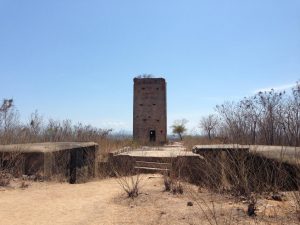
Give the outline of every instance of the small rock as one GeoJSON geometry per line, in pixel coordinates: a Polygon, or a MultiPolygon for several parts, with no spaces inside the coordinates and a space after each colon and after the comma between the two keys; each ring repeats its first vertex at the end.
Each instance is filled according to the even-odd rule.
{"type": "Polygon", "coordinates": [[[283,196],[280,194],[273,194],[272,197],[273,200],[278,201],[283,201],[283,196]]]}
{"type": "Polygon", "coordinates": [[[240,199],[242,201],[247,201],[247,198],[245,196],[241,196],[240,199]]]}
{"type": "Polygon", "coordinates": [[[247,209],[248,216],[253,217],[251,216],[256,216],[255,210],[256,212],[256,208],[254,203],[250,203],[248,206],[248,211],[247,209]]]}
{"type": "Polygon", "coordinates": [[[20,186],[21,189],[25,189],[29,187],[29,184],[24,181],[23,181],[20,186]]]}
{"type": "Polygon", "coordinates": [[[241,208],[236,208],[236,215],[239,216],[244,216],[245,215],[245,211],[241,208]]]}
{"type": "Polygon", "coordinates": [[[38,180],[37,179],[37,176],[35,175],[32,175],[28,176],[28,179],[34,181],[38,180]]]}
{"type": "Polygon", "coordinates": [[[193,202],[189,202],[191,201],[187,202],[187,206],[191,206],[189,207],[193,206],[193,202]]]}

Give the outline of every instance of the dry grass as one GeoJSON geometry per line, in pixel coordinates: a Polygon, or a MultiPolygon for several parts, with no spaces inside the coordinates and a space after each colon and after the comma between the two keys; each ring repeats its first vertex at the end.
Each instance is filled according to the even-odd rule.
{"type": "Polygon", "coordinates": [[[93,141],[99,144],[101,151],[100,153],[103,155],[108,155],[106,154],[111,153],[119,150],[125,147],[133,148],[133,149],[138,147],[140,144],[134,141],[133,141],[131,137],[123,138],[124,137],[116,138],[112,138],[108,137],[106,138],[102,138],[94,140],[93,141]]]}
{"type": "Polygon", "coordinates": [[[13,153],[9,154],[3,153],[0,152],[0,186],[8,186],[13,178],[13,177],[17,175],[21,175],[19,170],[22,163],[22,158],[20,153],[13,153]]]}
{"type": "Polygon", "coordinates": [[[293,197],[296,207],[296,211],[297,217],[300,223],[300,191],[294,191],[293,193],[293,197]]]}
{"type": "Polygon", "coordinates": [[[3,171],[0,171],[0,187],[4,187],[8,186],[10,182],[11,176],[10,174],[3,171]]]}
{"type": "Polygon", "coordinates": [[[191,151],[194,146],[197,145],[206,145],[219,144],[223,144],[225,143],[225,139],[219,138],[214,138],[210,139],[206,137],[200,136],[185,136],[183,140],[183,143],[187,150],[190,151],[191,151]]]}
{"type": "MultiPolygon", "coordinates": [[[[274,198],[274,193],[279,193],[282,191],[292,191],[293,195],[291,197],[295,203],[296,207],[291,215],[296,215],[300,219],[300,203],[299,186],[300,182],[299,177],[300,165],[291,165],[281,160],[275,160],[245,152],[244,153],[236,150],[230,151],[203,151],[202,156],[206,159],[201,163],[193,166],[191,170],[190,179],[201,187],[209,189],[212,193],[233,196],[237,201],[241,200],[247,202],[247,208],[246,213],[250,216],[256,218],[258,208],[258,204],[264,196],[269,196],[278,201],[286,201],[279,198],[274,198]]],[[[235,224],[230,213],[225,218],[215,212],[214,201],[208,201],[202,198],[196,190],[186,190],[196,204],[200,211],[205,212],[205,219],[211,224],[235,224]]],[[[269,217],[279,218],[278,212],[275,210],[270,213],[269,206],[260,204],[260,217],[268,221],[269,217]]],[[[212,142],[208,143],[205,139],[189,137],[184,142],[187,149],[191,149],[193,145],[202,144],[211,144],[212,142]]],[[[187,166],[183,160],[181,167],[189,167],[189,162],[187,166]]],[[[262,221],[254,223],[261,224],[269,224],[269,222],[262,223],[262,221]]]]}
{"type": "Polygon", "coordinates": [[[177,180],[174,176],[170,176],[164,175],[164,191],[170,192],[174,194],[183,194],[184,191],[182,183],[178,178],[177,180]]]}

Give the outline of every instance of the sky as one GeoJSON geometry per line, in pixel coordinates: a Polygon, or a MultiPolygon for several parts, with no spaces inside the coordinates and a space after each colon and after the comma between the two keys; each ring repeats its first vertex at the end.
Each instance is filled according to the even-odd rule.
{"type": "Polygon", "coordinates": [[[21,121],[28,121],[31,113],[37,110],[46,119],[51,118],[60,120],[71,119],[74,123],[79,122],[86,123],[101,128],[112,128],[116,131],[132,132],[133,96],[133,77],[142,74],[151,74],[157,77],[164,77],[167,82],[167,103],[168,127],[177,119],[185,118],[189,121],[187,125],[190,132],[198,132],[198,124],[201,117],[213,112],[216,105],[228,101],[235,101],[259,91],[273,88],[282,90],[292,87],[300,77],[300,0],[183,0],[125,0],[53,0],[49,1],[31,0],[0,0],[0,99],[13,98],[15,106],[21,116],[21,121]]]}

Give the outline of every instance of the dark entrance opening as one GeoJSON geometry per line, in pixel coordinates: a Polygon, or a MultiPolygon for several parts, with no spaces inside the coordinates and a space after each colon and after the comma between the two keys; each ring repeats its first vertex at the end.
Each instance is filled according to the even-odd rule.
{"type": "Polygon", "coordinates": [[[155,130],[150,130],[150,142],[155,142],[156,140],[156,135],[155,130]]]}
{"type": "Polygon", "coordinates": [[[76,172],[77,156],[77,151],[76,149],[74,150],[75,149],[71,150],[70,157],[70,178],[69,183],[71,184],[75,184],[76,182],[76,172]]]}

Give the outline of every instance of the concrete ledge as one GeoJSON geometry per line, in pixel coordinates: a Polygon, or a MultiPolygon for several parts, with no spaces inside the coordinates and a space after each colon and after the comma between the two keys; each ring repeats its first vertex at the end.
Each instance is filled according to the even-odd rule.
{"type": "Polygon", "coordinates": [[[94,146],[99,145],[93,142],[45,142],[43,143],[34,143],[20,144],[4,145],[0,145],[0,152],[25,152],[23,153],[32,152],[39,152],[43,153],[48,152],[52,152],[64,150],[69,149],[82,148],[94,146]]]}
{"type": "Polygon", "coordinates": [[[240,151],[244,151],[248,152],[252,154],[256,154],[272,159],[279,161],[286,162],[291,164],[295,164],[299,165],[300,161],[300,147],[280,146],[255,145],[247,145],[231,144],[227,144],[225,145],[196,145],[194,146],[192,151],[195,153],[200,154],[203,152],[208,151],[232,151],[236,150],[240,151]]]}
{"type": "Polygon", "coordinates": [[[34,175],[40,179],[47,180],[57,179],[60,180],[66,180],[71,183],[79,183],[87,181],[90,178],[95,176],[96,166],[95,160],[98,149],[98,144],[91,142],[86,142],[82,143],[78,142],[57,142],[51,143],[46,143],[19,144],[15,145],[0,145],[0,169],[11,173],[16,176],[29,175],[34,175]]]}

